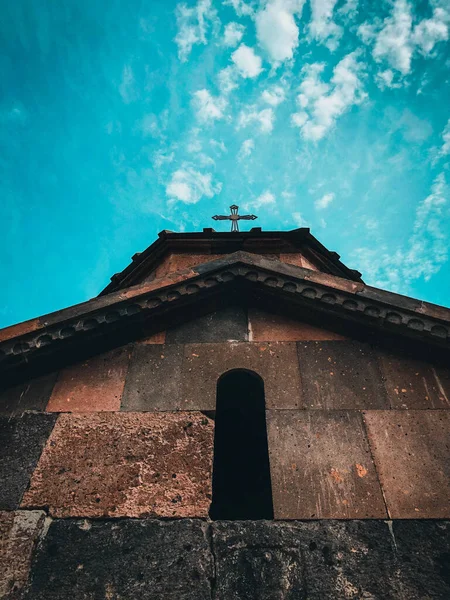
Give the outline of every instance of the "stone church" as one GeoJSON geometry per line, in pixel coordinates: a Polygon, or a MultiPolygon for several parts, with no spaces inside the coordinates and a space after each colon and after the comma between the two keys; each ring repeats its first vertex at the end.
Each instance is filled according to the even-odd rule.
{"type": "Polygon", "coordinates": [[[306,228],[287,231],[218,232],[211,228],[195,233],[160,232],[157,240],[140,254],[93,300],[0,330],[0,598],[35,600],[197,600],[450,599],[450,309],[368,286],[359,272],[342,263],[338,254],[325,248],[306,228]]]}

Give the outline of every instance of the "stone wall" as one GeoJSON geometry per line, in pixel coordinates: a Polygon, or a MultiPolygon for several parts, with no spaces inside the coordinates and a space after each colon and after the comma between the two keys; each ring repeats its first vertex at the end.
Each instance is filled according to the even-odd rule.
{"type": "Polygon", "coordinates": [[[11,388],[0,393],[0,522],[5,571],[0,584],[0,598],[221,598],[450,598],[449,481],[450,371],[438,361],[392,346],[375,345],[368,339],[352,339],[339,332],[251,308],[231,307],[11,388]],[[216,383],[221,374],[236,367],[252,370],[264,379],[275,522],[211,522],[208,517],[211,493],[216,383]]]}

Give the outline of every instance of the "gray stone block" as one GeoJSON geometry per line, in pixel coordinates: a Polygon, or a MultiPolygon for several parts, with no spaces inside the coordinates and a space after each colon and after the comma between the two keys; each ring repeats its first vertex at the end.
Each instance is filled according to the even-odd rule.
{"type": "Polygon", "coordinates": [[[23,495],[29,483],[32,474],[36,466],[44,446],[52,430],[57,417],[53,414],[32,414],[28,413],[20,417],[9,418],[0,416],[0,510],[14,510],[18,508],[23,495]]]}
{"type": "Polygon", "coordinates": [[[101,600],[109,599],[170,600],[210,600],[213,563],[206,534],[206,524],[200,521],[184,520],[175,521],[131,520],[115,521],[85,521],[63,520],[54,521],[38,549],[31,569],[30,586],[24,600],[101,600]]]}

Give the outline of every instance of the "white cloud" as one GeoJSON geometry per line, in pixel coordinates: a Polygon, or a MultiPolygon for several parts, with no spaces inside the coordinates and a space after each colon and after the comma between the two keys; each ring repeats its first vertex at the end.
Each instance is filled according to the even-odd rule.
{"type": "Polygon", "coordinates": [[[268,54],[272,62],[277,63],[292,59],[295,51],[299,43],[299,29],[295,21],[294,15],[301,16],[304,4],[304,0],[269,0],[266,4],[263,9],[258,11],[255,17],[257,39],[260,45],[268,54]]]}
{"type": "Polygon", "coordinates": [[[273,129],[274,113],[272,108],[270,108],[259,111],[255,109],[251,109],[247,112],[243,111],[240,113],[238,121],[238,128],[246,127],[252,124],[257,123],[262,133],[270,133],[273,129]]]}
{"type": "Polygon", "coordinates": [[[233,52],[231,57],[233,62],[236,66],[241,76],[245,78],[255,78],[262,72],[262,62],[260,57],[256,55],[253,49],[243,44],[241,44],[238,49],[233,52]]]}
{"type": "Polygon", "coordinates": [[[297,227],[308,227],[308,224],[300,212],[296,212],[292,213],[292,219],[294,223],[297,227]]]}
{"type": "Polygon", "coordinates": [[[233,47],[237,45],[241,40],[244,34],[245,28],[244,26],[235,22],[231,22],[226,25],[224,32],[223,44],[228,47],[233,47]]]}
{"type": "Polygon", "coordinates": [[[355,17],[358,11],[359,6],[359,0],[347,0],[345,4],[340,8],[338,10],[339,13],[350,18],[351,18],[355,17]]]}
{"type": "Polygon", "coordinates": [[[440,156],[444,156],[450,154],[450,119],[449,119],[442,133],[443,144],[440,151],[440,156]]]}
{"type": "Polygon", "coordinates": [[[410,72],[411,61],[413,50],[410,39],[412,27],[412,18],[410,6],[406,0],[396,0],[391,16],[385,19],[383,27],[377,36],[373,52],[374,59],[378,61],[384,58],[388,61],[390,65],[404,75],[410,72]]]}
{"type": "Polygon", "coordinates": [[[320,140],[333,125],[337,119],[354,105],[361,103],[365,98],[361,79],[363,65],[357,61],[358,53],[356,50],[345,57],[335,66],[330,84],[324,83],[319,79],[325,65],[319,63],[315,63],[304,68],[305,76],[299,88],[300,93],[297,100],[302,110],[291,117],[294,125],[299,127],[302,135],[305,139],[315,141],[320,140]]]}
{"type": "Polygon", "coordinates": [[[373,248],[362,247],[355,251],[355,260],[362,271],[365,280],[372,285],[402,293],[408,293],[412,282],[418,279],[428,280],[439,271],[442,266],[448,259],[448,210],[444,211],[448,205],[448,188],[443,172],[434,179],[430,195],[417,206],[413,230],[405,245],[394,251],[384,246],[373,248]]]}
{"type": "Polygon", "coordinates": [[[193,7],[189,7],[183,3],[178,4],[176,8],[176,16],[178,31],[175,40],[178,47],[178,53],[179,59],[183,62],[187,61],[193,46],[197,44],[201,44],[205,45],[207,41],[206,37],[208,30],[211,26],[217,26],[219,22],[216,9],[212,6],[212,0],[198,0],[197,4],[193,7]]]}
{"type": "Polygon", "coordinates": [[[321,198],[315,201],[314,205],[317,210],[323,210],[327,208],[333,201],[335,197],[335,193],[327,193],[321,198]]]}
{"type": "Polygon", "coordinates": [[[125,65],[122,72],[122,78],[121,82],[119,86],[119,92],[123,100],[127,105],[137,98],[136,86],[133,69],[130,65],[125,65]]]}
{"type": "Polygon", "coordinates": [[[218,74],[219,87],[222,93],[226,95],[238,87],[237,78],[238,80],[238,74],[235,65],[231,65],[221,70],[218,74]]]}
{"type": "MultiPolygon", "coordinates": [[[[432,56],[435,45],[448,39],[448,24],[450,20],[450,12],[442,7],[435,7],[431,18],[422,20],[414,25],[414,17],[411,4],[406,0],[395,0],[391,14],[381,22],[365,23],[358,28],[358,34],[365,44],[373,45],[372,53],[375,61],[387,63],[390,68],[398,72],[404,77],[410,73],[412,60],[416,53],[420,53],[425,56],[432,56]]],[[[381,79],[382,85],[390,87],[398,87],[397,83],[390,86],[387,76],[381,79]]],[[[393,80],[389,69],[383,72],[388,75],[392,85],[393,80]]]]}
{"type": "Polygon", "coordinates": [[[246,139],[242,144],[238,154],[238,158],[241,159],[250,156],[253,151],[255,146],[254,141],[253,139],[246,139]]]}
{"type": "Polygon", "coordinates": [[[232,6],[239,17],[246,16],[250,16],[253,14],[254,10],[252,6],[248,4],[243,0],[223,0],[224,5],[232,6]]]}
{"type": "Polygon", "coordinates": [[[333,13],[337,0],[310,0],[312,17],[309,28],[311,38],[319,42],[323,42],[331,50],[336,50],[339,40],[343,32],[342,28],[333,22],[333,13]]]}
{"type": "Polygon", "coordinates": [[[418,46],[422,54],[429,55],[433,50],[437,42],[448,40],[448,28],[447,24],[450,20],[449,13],[445,10],[439,7],[434,10],[432,18],[422,20],[415,28],[412,35],[412,42],[418,46]]]}
{"type": "Polygon", "coordinates": [[[257,210],[264,206],[269,206],[275,204],[275,196],[269,191],[267,190],[258,197],[256,199],[245,204],[242,205],[245,210],[257,210]]]}
{"type": "Polygon", "coordinates": [[[212,174],[203,174],[197,171],[186,163],[182,168],[177,170],[172,174],[172,178],[166,187],[166,194],[171,200],[180,201],[189,204],[195,204],[203,197],[211,198],[216,194],[220,193],[222,187],[221,183],[212,183],[212,174]]]}
{"type": "Polygon", "coordinates": [[[263,92],[261,96],[261,99],[268,104],[272,106],[277,106],[285,100],[285,93],[284,89],[280,86],[275,85],[268,89],[263,92]]]}
{"type": "Polygon", "coordinates": [[[223,118],[224,116],[224,111],[227,105],[226,99],[222,97],[214,97],[205,89],[196,91],[193,95],[193,103],[197,111],[197,115],[200,120],[205,122],[223,118]]]}

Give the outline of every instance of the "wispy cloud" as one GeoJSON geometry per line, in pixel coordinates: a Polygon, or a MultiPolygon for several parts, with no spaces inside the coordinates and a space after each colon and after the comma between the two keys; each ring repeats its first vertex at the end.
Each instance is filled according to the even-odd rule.
{"type": "Polygon", "coordinates": [[[238,154],[238,158],[241,159],[245,158],[249,156],[250,156],[253,151],[255,146],[254,141],[253,139],[246,139],[242,144],[238,154]]]}
{"type": "Polygon", "coordinates": [[[187,61],[194,45],[207,43],[207,35],[209,28],[220,25],[216,10],[213,5],[211,0],[198,0],[195,6],[191,7],[184,3],[178,4],[176,8],[176,16],[178,31],[175,40],[178,47],[178,53],[179,59],[183,62],[187,61]]]}
{"type": "Polygon", "coordinates": [[[264,133],[269,133],[273,130],[274,122],[274,112],[272,108],[263,109],[259,111],[254,108],[246,111],[241,111],[238,121],[238,128],[246,127],[252,124],[257,123],[261,132],[264,133]]]}
{"type": "Polygon", "coordinates": [[[325,65],[321,63],[315,63],[304,68],[304,78],[299,88],[298,103],[301,110],[292,115],[292,123],[299,128],[303,137],[308,140],[317,141],[321,139],[334,124],[337,119],[353,106],[361,103],[366,97],[363,87],[362,79],[364,72],[364,64],[357,61],[360,54],[356,51],[344,57],[335,67],[330,83],[324,83],[320,78],[325,65]]]}
{"type": "Polygon", "coordinates": [[[253,49],[244,44],[241,44],[238,49],[233,52],[231,58],[241,76],[245,78],[255,78],[262,72],[262,61],[260,57],[256,55],[253,49]]]}
{"type": "Polygon", "coordinates": [[[359,266],[367,282],[373,285],[402,293],[409,293],[411,284],[416,280],[421,279],[427,281],[440,270],[442,266],[448,259],[448,240],[449,222],[448,199],[449,193],[444,174],[440,173],[435,179],[429,195],[418,206],[415,213],[415,219],[412,232],[405,245],[396,249],[389,249],[385,246],[375,248],[361,247],[355,250],[354,255],[359,266]]]}
{"type": "Polygon", "coordinates": [[[257,210],[262,207],[266,207],[275,204],[275,196],[268,190],[262,193],[262,194],[252,201],[243,204],[243,208],[246,210],[257,210]]]}
{"type": "Polygon", "coordinates": [[[328,193],[324,195],[319,199],[315,201],[314,205],[317,210],[323,210],[327,208],[333,201],[335,197],[335,193],[328,193]]]}
{"type": "Polygon", "coordinates": [[[133,70],[131,65],[125,65],[122,72],[122,78],[121,82],[119,86],[119,92],[121,96],[123,101],[128,104],[135,100],[137,96],[136,84],[133,70]]]}
{"type": "Polygon", "coordinates": [[[381,78],[382,83],[390,88],[396,85],[393,71],[398,72],[402,78],[410,73],[412,60],[415,53],[419,53],[426,57],[431,56],[437,43],[448,40],[448,24],[450,20],[450,10],[436,6],[431,18],[422,20],[415,24],[412,5],[406,0],[395,0],[391,13],[384,21],[366,22],[359,27],[358,33],[364,43],[372,46],[372,53],[375,60],[380,63],[386,63],[389,67],[381,78]]]}
{"type": "Polygon", "coordinates": [[[202,173],[194,169],[191,165],[185,164],[182,168],[175,171],[172,175],[171,180],[166,187],[166,194],[170,200],[174,200],[183,202],[187,204],[195,204],[203,197],[211,198],[222,190],[222,184],[213,182],[211,173],[202,173]]]}
{"type": "Polygon", "coordinates": [[[193,104],[196,109],[198,119],[203,122],[212,121],[223,118],[225,109],[227,105],[227,100],[223,97],[213,97],[208,90],[204,89],[196,91],[193,95],[193,104]]]}
{"type": "Polygon", "coordinates": [[[264,102],[272,106],[277,106],[285,100],[285,90],[280,85],[275,85],[265,90],[262,94],[261,98],[264,102]]]}
{"type": "Polygon", "coordinates": [[[331,50],[335,50],[343,33],[343,29],[333,21],[333,12],[338,0],[310,0],[312,17],[309,27],[310,37],[316,41],[324,43],[331,50]]]}
{"type": "Polygon", "coordinates": [[[223,44],[228,47],[233,47],[237,45],[241,40],[243,36],[245,31],[245,27],[241,24],[234,22],[229,22],[225,27],[223,39],[223,44]]]}
{"type": "Polygon", "coordinates": [[[255,18],[257,39],[260,45],[267,53],[270,59],[274,63],[280,63],[293,58],[294,52],[298,46],[299,42],[299,29],[295,20],[294,15],[301,16],[304,4],[304,0],[269,0],[256,14],[255,18]]]}

